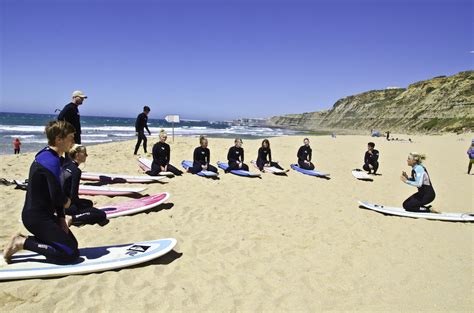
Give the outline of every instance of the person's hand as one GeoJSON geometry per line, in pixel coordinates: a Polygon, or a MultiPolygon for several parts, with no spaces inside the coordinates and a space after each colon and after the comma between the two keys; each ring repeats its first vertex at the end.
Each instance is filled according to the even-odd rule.
{"type": "Polygon", "coordinates": [[[149,136],[151,136],[151,132],[148,132],[149,136]]]}
{"type": "Polygon", "coordinates": [[[67,224],[66,220],[63,216],[62,218],[59,218],[59,225],[63,231],[66,231],[64,232],[69,233],[69,228],[67,224]]]}
{"type": "Polygon", "coordinates": [[[202,169],[205,170],[207,170],[208,166],[206,165],[202,165],[202,169]]]}
{"type": "Polygon", "coordinates": [[[71,200],[68,196],[67,201],[64,205],[64,209],[65,207],[66,209],[70,207],[71,203],[71,200]]]}
{"type": "Polygon", "coordinates": [[[402,176],[406,178],[407,180],[408,178],[408,176],[406,172],[404,170],[402,173],[402,176]]]}
{"type": "Polygon", "coordinates": [[[238,165],[240,169],[242,167],[242,163],[239,162],[238,165]]]}
{"type": "Polygon", "coordinates": [[[135,132],[135,136],[138,136],[138,132],[135,132]]]}
{"type": "Polygon", "coordinates": [[[166,167],[165,166],[161,166],[161,170],[162,172],[166,171],[166,167]]]}
{"type": "Polygon", "coordinates": [[[270,163],[266,163],[265,166],[266,167],[270,167],[270,163]]]}
{"type": "Polygon", "coordinates": [[[370,150],[368,150],[369,155],[370,154],[372,154],[374,153],[370,150]]]}

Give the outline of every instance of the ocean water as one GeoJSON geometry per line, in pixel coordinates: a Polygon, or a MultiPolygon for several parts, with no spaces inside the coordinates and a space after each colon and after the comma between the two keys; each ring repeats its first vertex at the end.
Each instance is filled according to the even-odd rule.
{"type": "MultiPolygon", "coordinates": [[[[13,149],[12,142],[15,138],[19,138],[21,142],[21,152],[27,152],[38,151],[46,145],[47,141],[44,134],[44,126],[48,121],[56,119],[58,115],[42,114],[16,113],[4,113],[0,112],[0,154],[13,154],[13,149]]],[[[232,126],[225,122],[213,121],[204,121],[184,120],[179,123],[175,124],[175,136],[196,136],[203,135],[215,137],[225,137],[232,138],[238,136],[244,138],[259,138],[290,135],[299,133],[292,130],[279,129],[262,127],[232,126]]],[[[135,139],[135,118],[81,116],[81,123],[82,133],[81,137],[83,145],[91,145],[109,142],[135,139]]],[[[157,135],[161,128],[165,129],[170,137],[172,133],[171,124],[162,119],[149,119],[148,124],[149,128],[153,135],[157,135]]]]}

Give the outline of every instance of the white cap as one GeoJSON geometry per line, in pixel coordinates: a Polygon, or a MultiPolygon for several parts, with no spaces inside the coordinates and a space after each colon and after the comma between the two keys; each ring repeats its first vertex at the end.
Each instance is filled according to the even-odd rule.
{"type": "Polygon", "coordinates": [[[74,91],[72,94],[72,98],[76,97],[87,98],[87,97],[82,91],[78,90],[74,91]]]}

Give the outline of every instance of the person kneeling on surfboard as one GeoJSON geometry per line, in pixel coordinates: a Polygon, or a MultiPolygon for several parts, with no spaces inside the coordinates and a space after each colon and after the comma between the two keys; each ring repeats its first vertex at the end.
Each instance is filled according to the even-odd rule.
{"type": "Polygon", "coordinates": [[[62,167],[62,172],[61,177],[64,194],[71,199],[71,206],[64,211],[67,217],[68,226],[73,225],[78,226],[86,224],[98,224],[102,226],[106,225],[109,222],[104,211],[94,208],[92,200],[85,199],[81,199],[78,197],[80,181],[82,172],[79,168],[80,164],[85,163],[87,156],[87,152],[85,147],[80,145],[74,145],[68,154],[69,158],[68,157],[62,167]]]}
{"type": "Polygon", "coordinates": [[[28,184],[24,206],[22,212],[22,220],[24,225],[33,235],[28,237],[18,233],[14,236],[4,250],[3,256],[6,262],[10,262],[13,254],[22,249],[32,251],[45,256],[50,261],[60,263],[72,263],[79,257],[78,242],[70,230],[65,219],[64,209],[70,206],[71,200],[64,195],[60,184],[61,162],[60,156],[70,149],[74,141],[75,128],[70,123],[63,121],[52,121],[47,124],[45,131],[48,141],[48,146],[39,152],[30,167],[28,184]]]}
{"type": "Polygon", "coordinates": [[[260,171],[264,172],[264,167],[275,167],[281,170],[283,170],[283,168],[277,163],[272,161],[271,153],[270,144],[268,139],[264,139],[261,146],[258,151],[258,155],[256,163],[260,171]]]}
{"type": "Polygon", "coordinates": [[[300,147],[297,154],[298,160],[298,164],[300,168],[308,170],[314,170],[315,166],[314,165],[311,161],[312,157],[312,150],[309,144],[310,142],[308,138],[304,138],[304,145],[300,147]]]}
{"type": "Polygon", "coordinates": [[[226,174],[233,170],[240,170],[249,171],[249,167],[244,162],[244,150],[242,147],[243,142],[241,138],[236,138],[234,142],[235,144],[233,147],[229,148],[228,155],[227,154],[228,163],[229,167],[225,170],[226,174]]]}
{"type": "Polygon", "coordinates": [[[369,173],[367,174],[373,174],[375,175],[378,169],[379,165],[378,161],[379,157],[379,151],[375,149],[375,143],[369,141],[368,145],[368,149],[365,154],[364,158],[364,162],[363,169],[369,173]]]}
{"type": "Polygon", "coordinates": [[[201,135],[199,139],[200,143],[200,147],[195,148],[193,156],[193,167],[189,168],[188,171],[193,174],[196,174],[202,171],[210,171],[216,173],[218,172],[217,168],[210,164],[210,150],[206,147],[208,147],[208,139],[201,135]]]}
{"type": "Polygon", "coordinates": [[[159,142],[154,145],[152,152],[153,156],[153,160],[151,170],[146,172],[149,176],[157,176],[161,172],[167,172],[167,171],[171,172],[175,175],[179,176],[184,173],[169,163],[170,159],[170,146],[166,143],[167,137],[167,133],[162,129],[159,134],[159,142]]]}
{"type": "Polygon", "coordinates": [[[426,159],[425,155],[424,155],[413,152],[408,155],[407,164],[412,167],[411,177],[408,177],[407,173],[403,171],[400,179],[406,184],[417,187],[418,191],[403,202],[403,207],[406,211],[417,212],[428,212],[439,213],[430,207],[432,206],[426,206],[435,199],[435,192],[432,186],[430,178],[426,169],[422,164],[422,161],[426,159]]]}

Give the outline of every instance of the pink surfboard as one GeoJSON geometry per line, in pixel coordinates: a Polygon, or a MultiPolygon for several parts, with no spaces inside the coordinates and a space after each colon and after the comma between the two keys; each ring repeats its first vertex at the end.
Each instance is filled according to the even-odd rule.
{"type": "Polygon", "coordinates": [[[130,195],[135,193],[139,193],[147,189],[145,188],[128,188],[114,187],[100,186],[80,185],[79,188],[79,195],[100,195],[111,196],[130,195]]]}
{"type": "Polygon", "coordinates": [[[136,213],[141,212],[159,205],[166,201],[170,197],[170,193],[165,192],[164,193],[148,196],[142,198],[114,204],[99,207],[98,209],[105,211],[107,215],[107,218],[112,218],[136,213]]]}

